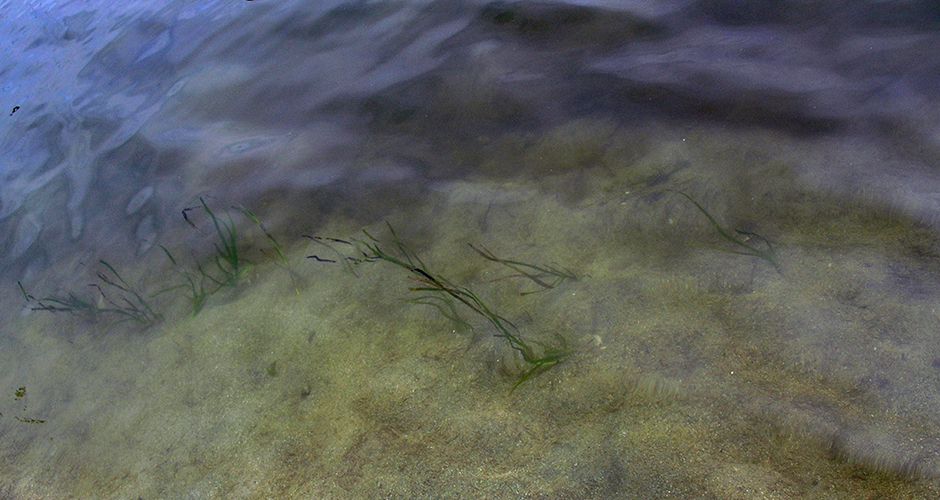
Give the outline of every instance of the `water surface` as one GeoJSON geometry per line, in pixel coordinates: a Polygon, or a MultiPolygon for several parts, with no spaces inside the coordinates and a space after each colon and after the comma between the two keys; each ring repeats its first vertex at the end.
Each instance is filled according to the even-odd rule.
{"type": "Polygon", "coordinates": [[[0,123],[0,241],[4,320],[0,325],[0,493],[13,498],[775,498],[935,498],[940,486],[940,369],[938,240],[940,16],[925,2],[814,3],[698,0],[649,2],[300,1],[202,2],[169,0],[120,4],[57,1],[2,4],[4,114],[0,123]],[[510,264],[485,259],[474,247],[510,264]]]}

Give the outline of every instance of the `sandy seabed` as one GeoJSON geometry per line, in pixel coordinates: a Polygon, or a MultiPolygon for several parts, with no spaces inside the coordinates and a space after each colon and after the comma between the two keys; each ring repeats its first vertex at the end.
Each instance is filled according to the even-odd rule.
{"type": "MultiPolygon", "coordinates": [[[[296,234],[293,242],[281,236],[286,263],[258,251],[270,243],[252,223],[239,226],[252,262],[236,288],[212,295],[194,318],[184,297],[168,292],[153,301],[165,310],[163,322],[147,328],[26,309],[13,319],[21,334],[2,343],[2,493],[11,498],[553,498],[853,499],[883,497],[917,499],[935,497],[940,469],[936,391],[940,346],[935,334],[937,266],[929,251],[937,244],[934,232],[863,193],[818,193],[802,187],[786,156],[755,155],[778,137],[739,136],[703,131],[657,142],[638,157],[628,144],[645,144],[635,132],[595,126],[574,151],[602,156],[604,166],[440,183],[385,219],[430,272],[468,288],[533,341],[566,343],[572,354],[512,388],[528,366],[480,315],[460,306],[462,324],[447,319],[440,309],[407,301],[421,296],[409,270],[382,261],[347,265],[313,261],[308,255],[339,261],[328,249],[296,234]],[[515,261],[563,267],[579,277],[547,289],[475,254],[468,242],[515,261]],[[732,253],[737,250],[679,190],[696,199],[723,228],[742,228],[773,241],[778,271],[768,259],[732,253]],[[740,197],[750,178],[779,178],[754,196],[740,197]],[[602,129],[604,141],[587,140],[602,129]]],[[[166,259],[151,258],[139,268],[121,268],[125,279],[154,292],[180,280],[166,259]]],[[[365,237],[350,210],[316,222],[316,234],[348,240],[365,237]]],[[[396,251],[385,222],[364,228],[388,251],[396,251]]],[[[815,154],[823,146],[793,141],[787,150],[815,154]]],[[[535,140],[525,150],[550,147],[535,140]]],[[[261,220],[277,214],[254,209],[261,220]]]]}

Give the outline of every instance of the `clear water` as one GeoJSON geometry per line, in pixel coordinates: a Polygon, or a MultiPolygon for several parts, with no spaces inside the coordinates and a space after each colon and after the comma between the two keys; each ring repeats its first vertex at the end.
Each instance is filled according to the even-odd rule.
{"type": "Polygon", "coordinates": [[[936,498],[940,487],[940,267],[938,257],[940,16],[925,2],[642,2],[494,3],[463,1],[165,2],[3,2],[0,131],[0,276],[8,291],[0,297],[0,496],[12,498],[825,498],[936,498]]]}

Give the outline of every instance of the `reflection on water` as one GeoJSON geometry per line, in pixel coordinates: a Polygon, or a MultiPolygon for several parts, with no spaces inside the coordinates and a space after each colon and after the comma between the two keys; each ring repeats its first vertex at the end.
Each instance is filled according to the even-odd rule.
{"type": "Polygon", "coordinates": [[[938,197],[938,15],[925,3],[856,2],[851,5],[732,1],[616,2],[333,1],[329,2],[126,2],[120,5],[41,1],[0,19],[5,49],[0,206],[4,321],[0,343],[0,495],[21,498],[418,498],[935,498],[940,486],[938,197]],[[568,349],[512,390],[541,354],[568,349]],[[399,262],[360,252],[378,244],[399,262]],[[554,269],[578,278],[552,282],[543,272],[554,269]]]}

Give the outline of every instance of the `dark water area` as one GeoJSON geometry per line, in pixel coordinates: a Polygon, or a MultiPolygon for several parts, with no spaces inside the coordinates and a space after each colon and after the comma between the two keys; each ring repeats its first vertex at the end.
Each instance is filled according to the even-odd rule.
{"type": "Polygon", "coordinates": [[[0,498],[477,498],[936,499],[940,469],[940,9],[930,1],[406,1],[76,2],[0,2],[2,102],[0,126],[0,309],[0,498]]]}

